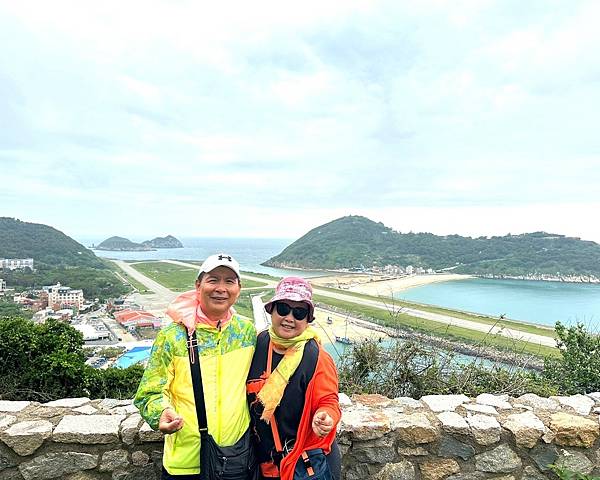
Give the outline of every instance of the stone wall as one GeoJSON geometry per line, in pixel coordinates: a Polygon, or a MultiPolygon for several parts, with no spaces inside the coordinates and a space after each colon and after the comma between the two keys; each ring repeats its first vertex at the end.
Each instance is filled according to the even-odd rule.
{"type": "MultiPolygon", "coordinates": [[[[428,396],[418,400],[407,398],[389,399],[375,395],[356,396],[351,400],[342,394],[343,416],[338,438],[343,454],[343,477],[347,480],[370,479],[476,480],[481,479],[512,480],[535,480],[553,477],[546,465],[555,462],[586,474],[600,472],[600,458],[598,452],[600,393],[583,396],[541,398],[532,394],[515,398],[483,394],[472,400],[463,395],[428,396]]],[[[150,480],[161,477],[162,436],[144,423],[130,401],[77,398],[44,403],[0,401],[0,479],[52,479],[83,480],[87,479],[150,480]]]]}

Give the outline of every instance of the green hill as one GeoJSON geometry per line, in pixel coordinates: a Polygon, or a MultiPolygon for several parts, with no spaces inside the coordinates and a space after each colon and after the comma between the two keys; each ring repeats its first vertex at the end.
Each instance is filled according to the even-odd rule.
{"type": "Polygon", "coordinates": [[[33,258],[35,267],[44,265],[53,266],[83,266],[95,268],[105,268],[105,264],[88,249],[63,233],[47,225],[25,222],[16,219],[5,217],[0,217],[0,258],[33,258]]]}
{"type": "Polygon", "coordinates": [[[183,245],[178,239],[171,235],[168,235],[164,237],[157,237],[151,240],[142,241],[142,245],[146,245],[153,248],[183,248],[183,245]]]}
{"type": "Polygon", "coordinates": [[[69,287],[82,289],[86,298],[105,298],[119,296],[129,290],[114,273],[110,262],[99,258],[91,251],[63,233],[50,226],[26,222],[11,218],[0,217],[0,258],[33,258],[35,271],[25,270],[0,270],[0,277],[4,279],[9,287],[13,287],[19,290],[60,283],[69,287]]]}
{"type": "Polygon", "coordinates": [[[118,251],[148,251],[155,250],[151,246],[137,243],[130,241],[129,239],[117,236],[113,236],[105,240],[95,247],[97,250],[118,251]]]}
{"type": "Polygon", "coordinates": [[[447,269],[457,273],[497,276],[516,276],[539,275],[558,276],[581,275],[600,277],[600,245],[594,242],[542,232],[492,237],[471,238],[457,235],[439,236],[428,233],[399,233],[382,224],[360,216],[346,216],[315,228],[263,264],[269,266],[326,269],[356,269],[390,265],[421,267],[437,270],[447,269]]]}

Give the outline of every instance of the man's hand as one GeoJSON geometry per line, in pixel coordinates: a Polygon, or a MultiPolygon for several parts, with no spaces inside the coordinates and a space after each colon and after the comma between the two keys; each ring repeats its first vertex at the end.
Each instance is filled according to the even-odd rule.
{"type": "Polygon", "coordinates": [[[184,423],[183,418],[179,415],[171,408],[166,408],[162,413],[159,420],[159,429],[162,433],[166,434],[170,434],[176,432],[182,428],[184,423]]]}
{"type": "Polygon", "coordinates": [[[333,427],[334,422],[330,415],[324,411],[319,411],[315,413],[312,422],[312,428],[315,434],[320,437],[323,437],[330,433],[333,427]]]}

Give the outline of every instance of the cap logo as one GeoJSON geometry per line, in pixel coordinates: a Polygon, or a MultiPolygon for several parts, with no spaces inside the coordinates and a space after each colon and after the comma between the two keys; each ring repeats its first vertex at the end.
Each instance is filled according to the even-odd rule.
{"type": "Polygon", "coordinates": [[[225,259],[229,261],[230,262],[232,261],[232,257],[230,256],[222,255],[218,255],[218,259],[220,260],[224,260],[225,259]]]}

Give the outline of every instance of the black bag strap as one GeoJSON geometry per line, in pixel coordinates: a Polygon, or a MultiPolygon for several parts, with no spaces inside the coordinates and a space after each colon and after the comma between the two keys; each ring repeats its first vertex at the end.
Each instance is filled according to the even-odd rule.
{"type": "Polygon", "coordinates": [[[195,404],[198,422],[199,431],[207,431],[207,421],[205,404],[200,364],[200,358],[198,350],[198,344],[195,330],[191,336],[188,335],[188,349],[190,366],[193,388],[195,404]]]}

